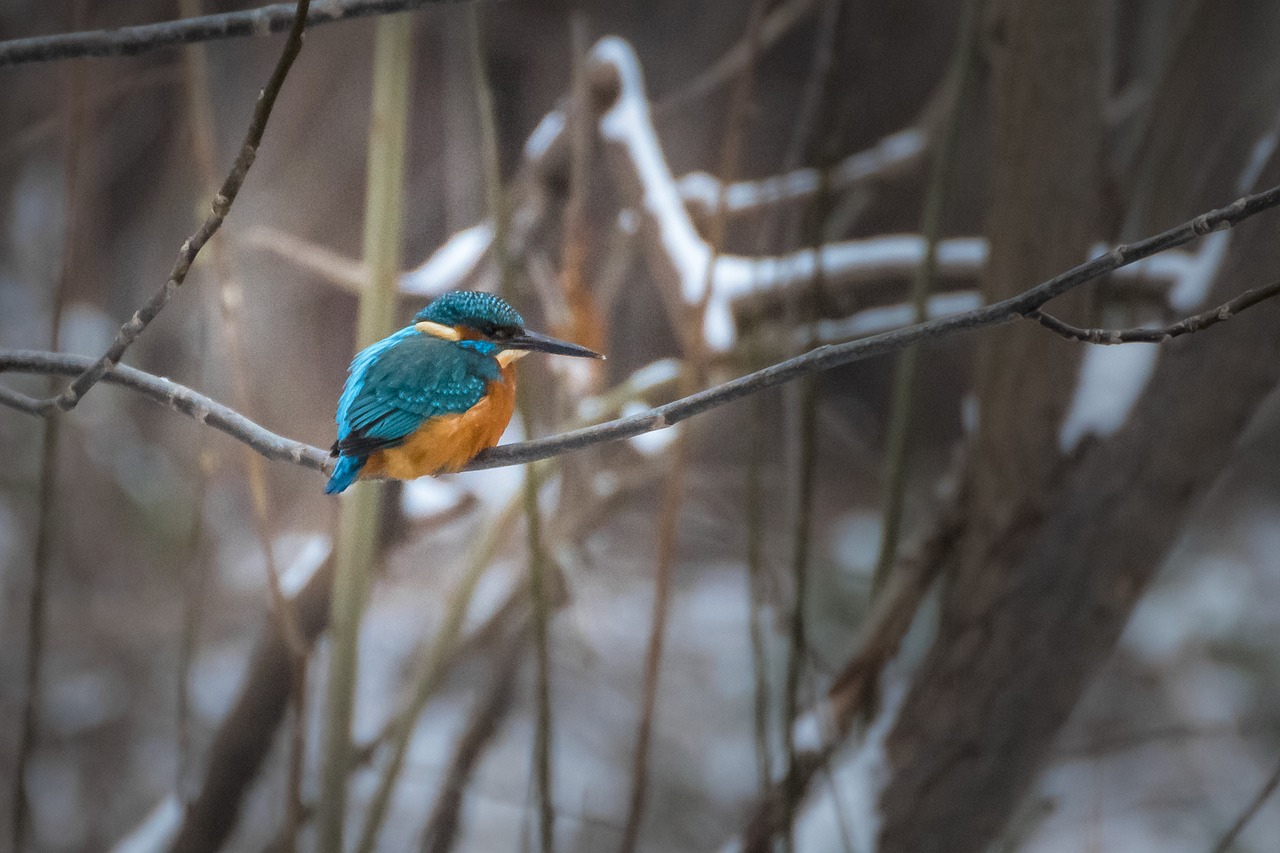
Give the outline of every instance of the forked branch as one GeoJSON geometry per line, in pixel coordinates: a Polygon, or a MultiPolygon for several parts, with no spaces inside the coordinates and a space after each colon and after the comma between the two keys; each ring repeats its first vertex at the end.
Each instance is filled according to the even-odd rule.
{"type": "Polygon", "coordinates": [[[234,164],[212,201],[209,213],[196,231],[183,242],[165,283],[152,296],[120,329],[108,350],[75,378],[61,394],[42,400],[32,400],[7,392],[1,401],[46,417],[73,409],[88,391],[118,364],[128,349],[166,305],[173,294],[183,283],[201,249],[218,230],[231,208],[256,157],[261,140],[279,92],[302,46],[302,34],[311,0],[298,0],[292,27],[282,53],[267,84],[260,92],[251,121],[234,164]]]}
{"type": "Polygon", "coordinates": [[[1215,308],[1185,318],[1175,323],[1157,328],[1140,327],[1114,330],[1095,328],[1083,328],[1070,325],[1055,317],[1038,310],[1026,313],[1025,317],[1036,321],[1046,328],[1069,339],[1100,345],[1114,345],[1130,343],[1159,343],[1207,328],[1230,319],[1250,307],[1280,294],[1280,279],[1267,285],[1249,290],[1215,308]]]}

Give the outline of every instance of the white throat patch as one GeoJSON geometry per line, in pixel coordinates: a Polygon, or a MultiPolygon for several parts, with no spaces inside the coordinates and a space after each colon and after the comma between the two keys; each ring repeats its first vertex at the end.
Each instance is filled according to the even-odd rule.
{"type": "Polygon", "coordinates": [[[529,353],[525,350],[503,350],[495,356],[501,367],[505,368],[529,353]]]}

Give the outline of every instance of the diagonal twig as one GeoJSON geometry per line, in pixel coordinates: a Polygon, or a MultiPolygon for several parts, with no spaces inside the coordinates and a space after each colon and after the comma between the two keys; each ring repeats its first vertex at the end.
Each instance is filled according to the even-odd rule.
{"type": "MultiPolygon", "coordinates": [[[[941,238],[945,212],[950,201],[953,165],[959,150],[961,118],[971,77],[981,9],[978,0],[967,0],[962,9],[959,31],[947,74],[954,95],[944,106],[933,154],[921,218],[921,235],[926,241],[925,257],[912,275],[911,300],[915,323],[927,319],[928,299],[936,287],[938,276],[937,246],[941,238]]],[[[911,461],[919,367],[920,349],[912,347],[903,351],[895,366],[891,409],[885,453],[883,515],[879,550],[872,578],[872,594],[882,586],[895,561],[903,519],[911,461]]]]}
{"type": "Polygon", "coordinates": [[[760,26],[758,35],[746,34],[704,71],[679,89],[668,95],[655,105],[654,112],[660,118],[664,118],[687,106],[691,102],[703,97],[741,74],[741,69],[754,63],[759,52],[770,47],[813,12],[816,3],[812,0],[791,0],[770,9],[760,26]]]}
{"type": "Polygon", "coordinates": [[[119,330],[112,344],[104,354],[72,381],[64,391],[56,396],[36,402],[32,410],[37,414],[48,416],[73,409],[87,392],[118,364],[128,349],[164,307],[184,281],[197,255],[221,225],[232,206],[255,159],[268,120],[285,79],[302,46],[302,32],[311,0],[298,0],[296,15],[285,46],[267,84],[260,92],[249,127],[236,160],[212,202],[209,213],[196,231],[184,241],[166,282],[119,330]]]}
{"type": "Polygon", "coordinates": [[[519,665],[529,638],[525,629],[514,633],[501,651],[489,686],[476,705],[466,729],[459,739],[430,816],[421,836],[420,850],[424,853],[449,853],[453,848],[462,827],[463,800],[467,785],[485,751],[499,733],[513,707],[519,665]]]}
{"type": "Polygon", "coordinates": [[[1280,785],[1280,765],[1277,765],[1271,774],[1265,781],[1253,799],[1230,828],[1213,848],[1213,853],[1228,853],[1238,836],[1280,785]]]}
{"type": "Polygon", "coordinates": [[[1249,290],[1214,308],[1159,328],[1140,327],[1121,329],[1083,328],[1070,325],[1055,317],[1037,310],[1029,312],[1025,315],[1028,319],[1036,321],[1046,328],[1068,339],[1101,345],[1115,345],[1131,343],[1161,343],[1183,335],[1199,331],[1230,319],[1250,307],[1280,294],[1280,279],[1267,285],[1249,290]]]}
{"type": "MultiPolygon", "coordinates": [[[[632,762],[630,798],[619,851],[629,853],[637,849],[648,800],[653,733],[673,587],[682,509],[692,446],[691,432],[686,428],[678,433],[668,455],[661,507],[658,514],[654,588],[650,629],[643,667],[642,698],[632,762]]],[[[688,357],[681,369],[680,383],[684,393],[690,393],[705,383],[710,352],[703,332],[708,304],[713,292],[715,265],[724,245],[727,228],[726,183],[720,183],[712,215],[707,243],[710,253],[698,299],[687,310],[679,328],[688,357]]],[[[739,68],[726,119],[726,129],[720,153],[720,169],[727,182],[739,173],[744,135],[753,96],[756,67],[766,2],[758,0],[752,4],[746,21],[744,43],[747,47],[747,61],[739,68]]]]}

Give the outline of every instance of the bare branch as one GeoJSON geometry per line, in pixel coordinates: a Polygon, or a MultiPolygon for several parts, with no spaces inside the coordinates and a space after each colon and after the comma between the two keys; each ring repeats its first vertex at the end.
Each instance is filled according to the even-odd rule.
{"type": "MultiPolygon", "coordinates": [[[[77,58],[131,56],[171,46],[240,37],[260,37],[289,30],[296,21],[296,8],[294,3],[278,3],[242,11],[193,17],[153,24],[16,39],[0,42],[0,67],[77,58]]],[[[305,13],[305,26],[309,27],[354,18],[403,12],[442,0],[330,0],[305,13]]]]}
{"type": "MultiPolygon", "coordinates": [[[[270,512],[265,461],[245,445],[241,449],[246,483],[252,509],[253,526],[263,557],[266,583],[275,617],[281,622],[281,630],[295,658],[292,703],[294,714],[290,735],[286,812],[279,843],[284,853],[296,852],[296,839],[304,808],[302,801],[302,774],[306,750],[309,647],[298,626],[291,602],[282,589],[273,542],[276,536],[270,512]]],[[[236,270],[233,248],[225,231],[213,236],[209,243],[212,278],[220,297],[209,301],[209,327],[220,319],[224,348],[230,372],[234,408],[252,418],[251,384],[244,337],[244,286],[236,270]]],[[[206,192],[216,193],[219,179],[215,158],[215,124],[207,49],[202,43],[183,47],[185,86],[192,146],[206,192]]],[[[179,0],[178,7],[184,17],[202,13],[202,0],[179,0]]],[[[191,615],[189,637],[192,648],[198,637],[194,620],[198,605],[193,601],[185,610],[191,615]]],[[[206,364],[217,360],[216,346],[206,332],[204,357],[206,364]]],[[[186,712],[186,674],[179,681],[182,710],[186,712]]],[[[209,469],[202,464],[200,471],[202,492],[207,488],[209,469]]],[[[191,656],[182,657],[181,664],[189,670],[191,656]]],[[[193,539],[193,552],[198,540],[193,539]]]]}
{"type": "Polygon", "coordinates": [[[1213,849],[1213,853],[1228,853],[1240,833],[1280,785],[1280,765],[1277,765],[1269,777],[1265,781],[1252,801],[1240,815],[1232,826],[1213,849]]]}
{"type": "Polygon", "coordinates": [[[1076,327],[1038,310],[1026,313],[1026,317],[1039,323],[1046,328],[1068,339],[1101,345],[1114,345],[1130,343],[1160,343],[1187,334],[1193,333],[1227,320],[1254,305],[1280,294],[1280,279],[1270,284],[1249,290],[1213,309],[1187,317],[1180,321],[1160,328],[1148,328],[1140,327],[1114,330],[1076,327]]]}
{"type": "Polygon", "coordinates": [[[283,83],[302,46],[302,31],[311,0],[298,0],[296,17],[283,51],[266,86],[260,93],[240,151],[230,171],[213,200],[210,211],[195,233],[184,241],[166,282],[121,328],[107,352],[73,380],[61,394],[39,402],[36,412],[47,417],[74,408],[87,392],[120,362],[126,351],[164,307],[185,278],[202,248],[219,228],[232,206],[255,159],[268,120],[283,83]]]}
{"type": "Polygon", "coordinates": [[[453,848],[461,827],[465,789],[485,751],[499,733],[512,708],[519,665],[529,638],[525,630],[514,634],[503,649],[488,688],[476,705],[466,729],[459,739],[430,816],[422,834],[420,849],[425,853],[447,853],[453,848]]]}
{"type": "Polygon", "coordinates": [[[321,277],[327,283],[331,283],[350,293],[357,294],[367,285],[368,275],[362,262],[348,257],[327,247],[308,241],[290,233],[268,226],[255,226],[237,233],[248,246],[270,252],[302,269],[321,277]]]}
{"type": "MultiPolygon", "coordinates": [[[[484,450],[463,470],[479,470],[528,463],[606,442],[620,440],[655,431],[767,389],[777,387],[804,376],[923,343],[1032,316],[1047,302],[1088,282],[1167,249],[1183,245],[1203,235],[1234,226],[1258,213],[1280,205],[1279,185],[1259,194],[1246,196],[1150,238],[1118,246],[1107,253],[1045,281],[1016,296],[986,306],[842,344],[822,345],[801,355],[641,413],[547,437],[484,450]]],[[[103,378],[142,393],[163,404],[206,423],[247,444],[269,459],[289,462],[327,472],[332,464],[323,450],[273,434],[233,410],[179,384],[119,364],[103,378]]],[[[86,357],[25,350],[0,350],[0,373],[8,370],[28,373],[69,375],[84,369],[90,362],[86,357]]],[[[32,398],[0,387],[0,405],[36,414],[32,398]]],[[[1259,301],[1252,291],[1231,302],[1235,314],[1259,301]]]]}
{"type": "MultiPolygon", "coordinates": [[[[40,486],[37,504],[36,532],[27,615],[24,684],[19,735],[13,769],[11,834],[13,851],[26,850],[31,826],[27,775],[38,737],[40,710],[44,698],[41,694],[45,659],[49,591],[53,546],[59,534],[59,513],[54,510],[57,505],[59,449],[61,442],[61,425],[55,420],[45,420],[40,458],[40,486]]],[[[67,69],[64,111],[67,137],[64,153],[64,202],[67,213],[64,225],[61,259],[51,293],[49,341],[56,348],[60,334],[70,283],[76,274],[76,247],[83,217],[81,213],[82,154],[85,147],[86,79],[82,69],[67,69]]],[[[73,7],[72,20],[77,23],[85,17],[86,3],[78,2],[73,7]]],[[[49,382],[49,391],[55,389],[55,383],[49,382]]]]}
{"type": "MultiPolygon", "coordinates": [[[[689,428],[679,431],[669,453],[658,522],[651,622],[643,669],[642,698],[632,762],[631,790],[619,852],[631,853],[636,850],[647,809],[653,732],[673,587],[681,521],[692,440],[689,428]]],[[[684,393],[695,391],[706,382],[709,353],[703,333],[706,310],[713,292],[715,264],[723,248],[728,220],[725,199],[727,186],[720,183],[709,224],[708,246],[710,253],[699,298],[691,302],[678,330],[683,333],[687,358],[681,367],[681,386],[684,393]]],[[[746,24],[747,61],[740,68],[731,99],[720,156],[721,173],[730,181],[738,173],[747,119],[753,97],[757,60],[766,8],[766,0],[754,0],[746,24]]]]}
{"type": "MultiPolygon", "coordinates": [[[[292,696],[299,661],[281,630],[281,621],[268,618],[249,662],[242,687],[233,705],[220,724],[210,747],[198,795],[187,805],[168,849],[172,853],[212,853],[220,849],[237,822],[244,793],[257,774],[292,696]]],[[[326,542],[319,548],[297,558],[306,578],[291,601],[299,630],[310,647],[327,627],[333,570],[331,543],[326,542]]]]}
{"type": "Polygon", "coordinates": [[[753,46],[750,34],[745,35],[707,69],[679,90],[670,94],[655,106],[655,112],[661,116],[668,115],[686,106],[689,102],[703,97],[741,72],[742,67],[754,61],[754,54],[770,47],[810,14],[815,6],[814,0],[791,0],[775,7],[769,12],[760,28],[759,43],[753,46]]]}
{"type": "Polygon", "coordinates": [[[941,575],[956,552],[956,543],[963,529],[962,509],[965,497],[958,479],[953,486],[958,490],[944,496],[932,527],[913,551],[903,553],[860,628],[861,639],[856,652],[840,670],[824,699],[832,730],[818,748],[798,751],[783,777],[775,781],[756,804],[742,834],[740,849],[745,853],[765,853],[774,849],[774,838],[790,824],[786,798],[806,789],[813,776],[821,769],[848,734],[861,711],[867,708],[875,695],[883,668],[895,656],[931,584],[941,575]]]}
{"type": "Polygon", "coordinates": [[[1051,300],[1105,274],[1169,248],[1182,245],[1211,232],[1228,228],[1266,209],[1280,205],[1280,186],[1259,194],[1243,197],[1227,206],[1206,213],[1165,232],[1131,244],[1120,245],[1105,254],[1062,273],[1018,295],[983,307],[844,344],[823,346],[755,372],[636,415],[550,437],[483,451],[467,470],[497,467],[542,459],[607,441],[628,438],[672,425],[686,419],[766,389],[777,387],[802,376],[903,349],[911,344],[938,340],[958,333],[1007,323],[1036,310],[1051,300]]]}
{"type": "MultiPolygon", "coordinates": [[[[225,433],[247,445],[268,459],[288,462],[324,472],[330,467],[329,454],[323,450],[276,435],[225,405],[182,385],[124,365],[117,365],[103,380],[138,392],[154,401],[225,433]]],[[[0,372],[8,371],[52,375],[77,375],[94,363],[89,357],[36,351],[9,350],[0,352],[0,372]]],[[[34,401],[16,392],[0,388],[0,403],[34,414],[34,401]]]]}

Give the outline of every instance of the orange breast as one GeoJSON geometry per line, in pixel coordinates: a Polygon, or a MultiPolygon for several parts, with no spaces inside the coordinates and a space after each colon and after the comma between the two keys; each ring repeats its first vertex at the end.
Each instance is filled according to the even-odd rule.
{"type": "Polygon", "coordinates": [[[503,367],[501,380],[490,383],[486,394],[475,406],[463,413],[442,416],[429,420],[398,447],[375,452],[369,458],[361,473],[361,477],[381,476],[407,480],[429,475],[458,471],[481,450],[497,444],[513,414],[515,401],[515,383],[513,366],[503,367]]]}

